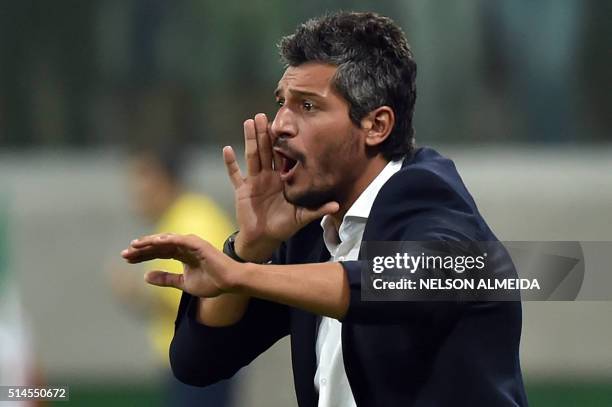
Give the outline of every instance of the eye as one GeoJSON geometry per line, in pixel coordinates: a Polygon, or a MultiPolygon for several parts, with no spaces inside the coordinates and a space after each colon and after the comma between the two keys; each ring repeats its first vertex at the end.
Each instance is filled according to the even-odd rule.
{"type": "Polygon", "coordinates": [[[314,106],[311,102],[307,101],[305,101],[304,100],[303,105],[304,110],[309,111],[311,111],[314,107],[314,106]]]}

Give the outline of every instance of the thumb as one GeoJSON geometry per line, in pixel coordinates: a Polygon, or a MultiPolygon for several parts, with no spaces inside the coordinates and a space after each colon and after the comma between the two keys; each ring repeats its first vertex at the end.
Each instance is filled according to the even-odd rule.
{"type": "Polygon", "coordinates": [[[163,287],[172,287],[176,288],[180,290],[184,290],[184,278],[183,274],[177,274],[160,271],[156,270],[147,272],[144,277],[146,282],[152,285],[163,287]]]}
{"type": "Polygon", "coordinates": [[[309,223],[314,220],[330,214],[336,213],[339,209],[339,204],[333,201],[327,203],[316,209],[299,208],[299,219],[300,223],[305,224],[309,223]]]}

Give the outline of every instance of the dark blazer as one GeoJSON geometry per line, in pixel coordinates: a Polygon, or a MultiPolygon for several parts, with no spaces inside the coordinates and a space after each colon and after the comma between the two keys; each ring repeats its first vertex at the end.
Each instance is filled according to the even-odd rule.
{"type": "MultiPolygon", "coordinates": [[[[522,380],[519,358],[519,346],[521,331],[521,302],[463,302],[459,301],[383,302],[360,301],[361,263],[357,261],[342,262],[348,277],[351,293],[350,305],[342,325],[342,348],[347,377],[358,406],[374,407],[415,406],[526,406],[527,402],[522,380]]],[[[318,397],[313,383],[316,367],[315,349],[317,316],[299,309],[258,299],[252,299],[242,320],[230,327],[214,328],[200,324],[195,320],[196,298],[184,293],[180,303],[170,354],[172,368],[176,377],[187,384],[205,386],[233,375],[284,336],[291,335],[292,361],[297,400],[300,407],[316,407],[318,397]]],[[[405,160],[401,169],[386,182],[375,199],[364,232],[363,241],[493,241],[497,240],[479,213],[474,202],[451,161],[429,148],[419,148],[411,158],[405,160]]],[[[281,246],[272,259],[277,264],[296,264],[328,261],[330,257],[324,245],[319,220],[304,228],[281,246]]]]}

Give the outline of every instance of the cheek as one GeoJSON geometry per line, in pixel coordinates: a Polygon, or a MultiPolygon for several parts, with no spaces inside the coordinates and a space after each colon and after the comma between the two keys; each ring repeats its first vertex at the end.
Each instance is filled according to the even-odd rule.
{"type": "Polygon", "coordinates": [[[318,153],[312,157],[312,166],[310,174],[313,176],[313,183],[323,186],[333,186],[345,179],[349,172],[353,171],[359,156],[359,144],[352,133],[341,138],[337,138],[335,143],[326,142],[322,143],[318,146],[318,153]]]}
{"type": "Polygon", "coordinates": [[[318,116],[316,122],[305,122],[301,124],[303,134],[309,136],[303,138],[303,150],[306,156],[306,162],[304,168],[305,172],[311,179],[311,183],[323,186],[337,183],[345,174],[363,154],[360,150],[359,141],[360,134],[355,129],[346,112],[342,114],[327,114],[318,116]]]}

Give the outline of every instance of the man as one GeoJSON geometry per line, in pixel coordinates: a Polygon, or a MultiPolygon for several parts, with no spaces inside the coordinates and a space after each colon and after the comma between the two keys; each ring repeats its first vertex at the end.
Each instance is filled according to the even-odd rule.
{"type": "Polygon", "coordinates": [[[287,67],[275,93],[279,108],[270,126],[262,113],[244,123],[247,175],[243,178],[231,147],[224,148],[224,158],[235,193],[236,212],[240,231],[225,242],[224,255],[196,236],[161,234],[136,239],[121,254],[130,264],[157,258],[178,258],[186,265],[183,276],[153,270],[145,276],[150,284],[183,289],[171,352],[174,375],[188,383],[204,386],[234,374],[285,335],[291,334],[293,372],[299,406],[505,406],[526,405],[518,357],[521,323],[520,302],[374,302],[361,300],[361,241],[418,241],[497,240],[485,223],[451,162],[429,148],[414,149],[412,120],[415,98],[416,65],[403,33],[390,19],[370,13],[339,13],[306,22],[280,43],[280,51],[287,67]]]}
{"type": "MultiPolygon", "coordinates": [[[[222,209],[207,196],[190,192],[186,189],[184,181],[185,159],[182,149],[161,146],[138,150],[131,155],[129,162],[129,182],[135,208],[139,215],[153,226],[157,232],[170,231],[177,233],[194,233],[206,239],[215,247],[221,247],[227,235],[233,231],[232,223],[222,209]]],[[[232,386],[230,381],[225,381],[206,388],[188,386],[176,380],[169,372],[168,350],[173,334],[173,323],[180,298],[180,291],[143,286],[141,277],[117,269],[112,275],[112,286],[118,298],[135,310],[142,311],[150,320],[149,337],[160,369],[167,378],[166,382],[168,405],[195,406],[209,406],[221,407],[231,405],[232,386]]],[[[180,273],[182,269],[181,263],[174,260],[160,259],[151,265],[155,268],[180,273]]]]}

